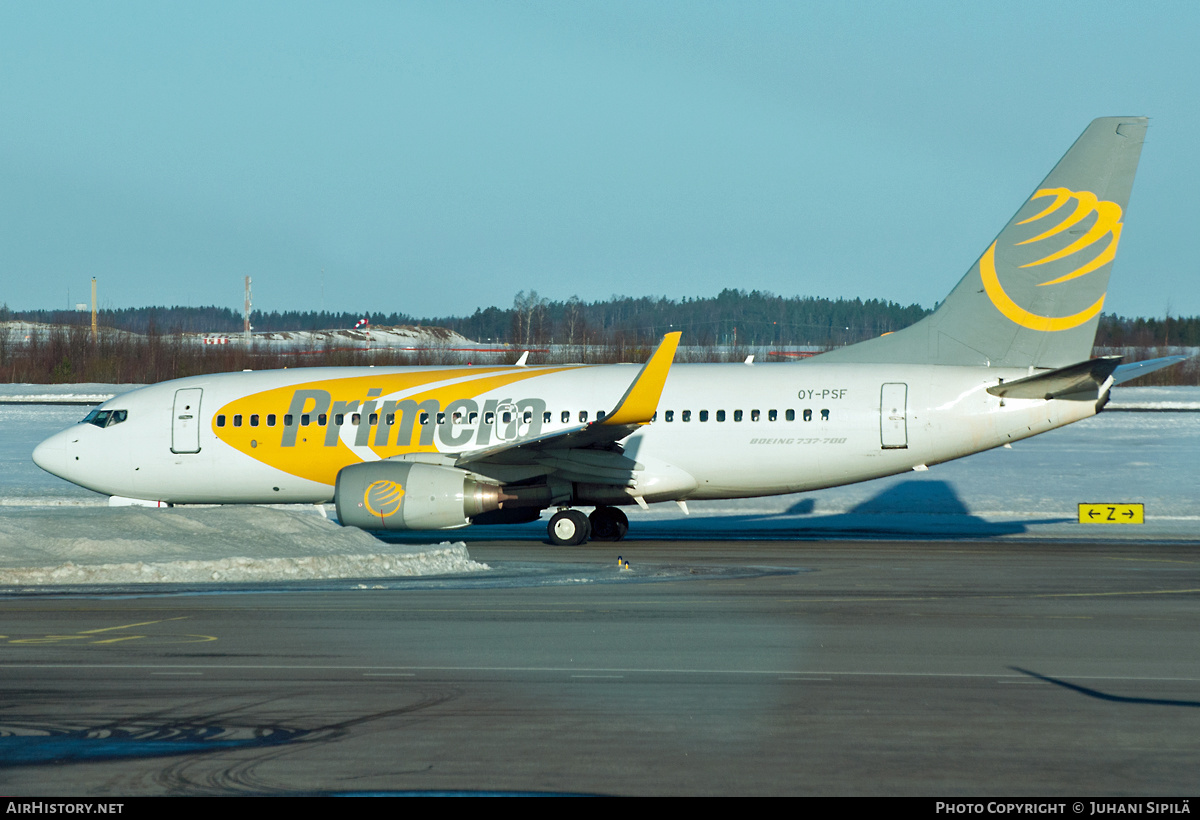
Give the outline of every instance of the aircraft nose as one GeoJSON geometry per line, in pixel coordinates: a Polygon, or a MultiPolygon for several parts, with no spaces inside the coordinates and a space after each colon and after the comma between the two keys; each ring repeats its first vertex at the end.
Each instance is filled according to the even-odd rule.
{"type": "Polygon", "coordinates": [[[54,475],[62,477],[65,469],[66,454],[62,432],[45,440],[34,449],[32,456],[34,463],[42,469],[54,475]]]}

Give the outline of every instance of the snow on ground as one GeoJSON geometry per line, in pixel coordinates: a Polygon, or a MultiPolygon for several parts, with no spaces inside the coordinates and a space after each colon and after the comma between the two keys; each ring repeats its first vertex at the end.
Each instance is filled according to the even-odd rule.
{"type": "Polygon", "coordinates": [[[1164,387],[1118,387],[1113,390],[1108,409],[1131,410],[1200,410],[1200,387],[1166,386],[1164,387]]]}
{"type": "MultiPolygon", "coordinates": [[[[389,347],[403,349],[472,347],[479,344],[449,329],[439,327],[399,325],[373,327],[361,329],[330,329],[311,331],[254,332],[251,339],[256,344],[287,348],[320,348],[327,345],[338,347],[389,347]]],[[[39,323],[10,321],[0,323],[0,338],[6,338],[9,344],[17,344],[29,341],[34,334],[43,339],[56,332],[71,332],[67,326],[39,323]]],[[[195,344],[210,343],[240,344],[244,338],[241,332],[225,333],[183,333],[181,339],[195,344]]],[[[104,327],[100,333],[137,337],[141,334],[104,327]]],[[[88,326],[76,325],[74,329],[88,332],[88,326]]]]}
{"type": "MultiPolygon", "coordinates": [[[[267,343],[276,346],[319,349],[327,345],[335,347],[371,348],[378,347],[396,349],[445,348],[473,347],[479,344],[447,328],[402,325],[398,326],[380,326],[361,329],[337,329],[309,331],[254,332],[253,341],[258,344],[267,343]]],[[[240,334],[223,334],[232,343],[240,340],[240,334]]]]}
{"type": "Polygon", "coordinates": [[[11,510],[0,516],[0,585],[291,581],[344,578],[378,578],[468,572],[488,568],[470,559],[464,543],[443,543],[435,547],[394,547],[358,529],[341,527],[314,514],[280,509],[252,507],[218,507],[214,508],[112,508],[11,510]]]}
{"type": "MultiPolygon", "coordinates": [[[[1151,412],[1113,412],[1003,448],[905,475],[809,493],[754,499],[690,503],[688,517],[673,503],[652,505],[648,513],[629,507],[632,537],[711,538],[915,537],[928,538],[1151,538],[1200,542],[1200,511],[1196,504],[1200,458],[1200,412],[1153,412],[1200,406],[1200,388],[1117,388],[1111,408],[1143,407],[1151,412]],[[1136,526],[1078,524],[1077,503],[1144,502],[1147,524],[1136,526]]],[[[42,472],[29,457],[39,441],[85,416],[87,407],[0,403],[0,584],[299,580],[311,578],[364,578],[483,569],[471,560],[463,543],[428,546],[441,533],[414,533],[395,543],[329,522],[311,508],[108,508],[106,498],[42,472]]],[[[460,532],[466,540],[478,537],[545,539],[545,522],[509,527],[469,528],[460,532]]],[[[125,386],[62,386],[59,393],[124,392],[125,386]]],[[[29,386],[2,386],[1,400],[29,386]]]]}
{"type": "MultiPolygon", "coordinates": [[[[98,404],[116,395],[144,386],[139,384],[119,385],[105,384],[81,383],[77,384],[0,384],[0,404],[81,404],[85,403],[98,404]]],[[[86,411],[78,416],[86,415],[86,411]]]]}

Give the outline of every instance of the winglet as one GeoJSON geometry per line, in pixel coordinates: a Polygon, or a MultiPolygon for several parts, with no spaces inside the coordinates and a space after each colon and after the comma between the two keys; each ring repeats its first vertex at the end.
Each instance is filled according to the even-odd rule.
{"type": "Polygon", "coordinates": [[[657,348],[643,367],[612,412],[600,423],[604,425],[644,425],[649,423],[655,412],[680,340],[681,332],[673,332],[665,335],[657,348]]]}

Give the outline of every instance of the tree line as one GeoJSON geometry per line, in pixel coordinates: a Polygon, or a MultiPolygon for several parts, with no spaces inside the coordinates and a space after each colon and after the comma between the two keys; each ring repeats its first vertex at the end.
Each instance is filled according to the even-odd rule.
{"type": "MultiPolygon", "coordinates": [[[[444,327],[476,341],[520,345],[566,344],[599,345],[647,343],[672,330],[682,331],[685,345],[761,346],[765,345],[833,347],[852,343],[911,325],[932,311],[915,304],[905,306],[885,300],[778,296],[769,292],[726,289],[714,297],[633,297],[617,295],[588,303],[575,296],[561,302],[540,297],[536,291],[518,292],[510,308],[479,308],[468,316],[418,316],[400,312],[252,311],[251,324],[258,332],[303,331],[351,328],[363,318],[377,326],[411,325],[444,327]]],[[[212,333],[233,334],[242,332],[242,315],[233,309],[216,307],[159,306],[100,310],[99,325],[140,334],[212,333]]],[[[1129,318],[1103,314],[1095,343],[1100,347],[1200,346],[1200,317],[1129,318]]],[[[0,304],[0,321],[18,320],[66,326],[91,324],[88,312],[57,310],[12,310],[0,304]]]]}
{"type": "MultiPolygon", "coordinates": [[[[362,318],[377,326],[411,325],[445,327],[477,341],[516,344],[608,344],[616,340],[643,341],[673,330],[683,331],[685,345],[840,345],[899,329],[921,319],[928,311],[916,304],[905,306],[882,300],[782,297],[768,292],[727,289],[714,297],[681,298],[617,296],[589,303],[574,297],[560,302],[543,298],[534,291],[517,293],[511,308],[484,307],[467,316],[418,316],[400,312],[252,311],[251,324],[256,332],[350,329],[362,318]]],[[[157,306],[99,310],[98,320],[101,326],[138,333],[239,333],[243,327],[242,315],[232,309],[215,307],[157,306]]],[[[0,321],[17,320],[60,325],[90,325],[88,312],[57,310],[12,310],[0,305],[0,321]]]]}

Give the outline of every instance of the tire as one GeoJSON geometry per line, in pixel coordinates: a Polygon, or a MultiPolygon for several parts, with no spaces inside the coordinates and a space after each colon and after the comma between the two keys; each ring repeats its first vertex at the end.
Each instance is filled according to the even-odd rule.
{"type": "Polygon", "coordinates": [[[548,536],[551,543],[557,546],[576,546],[585,543],[591,535],[591,527],[588,517],[578,510],[561,510],[553,515],[548,524],[548,536]]]}
{"type": "Polygon", "coordinates": [[[592,539],[599,541],[618,541],[623,540],[628,531],[629,524],[627,516],[619,509],[614,507],[597,507],[589,517],[592,539]]]}

